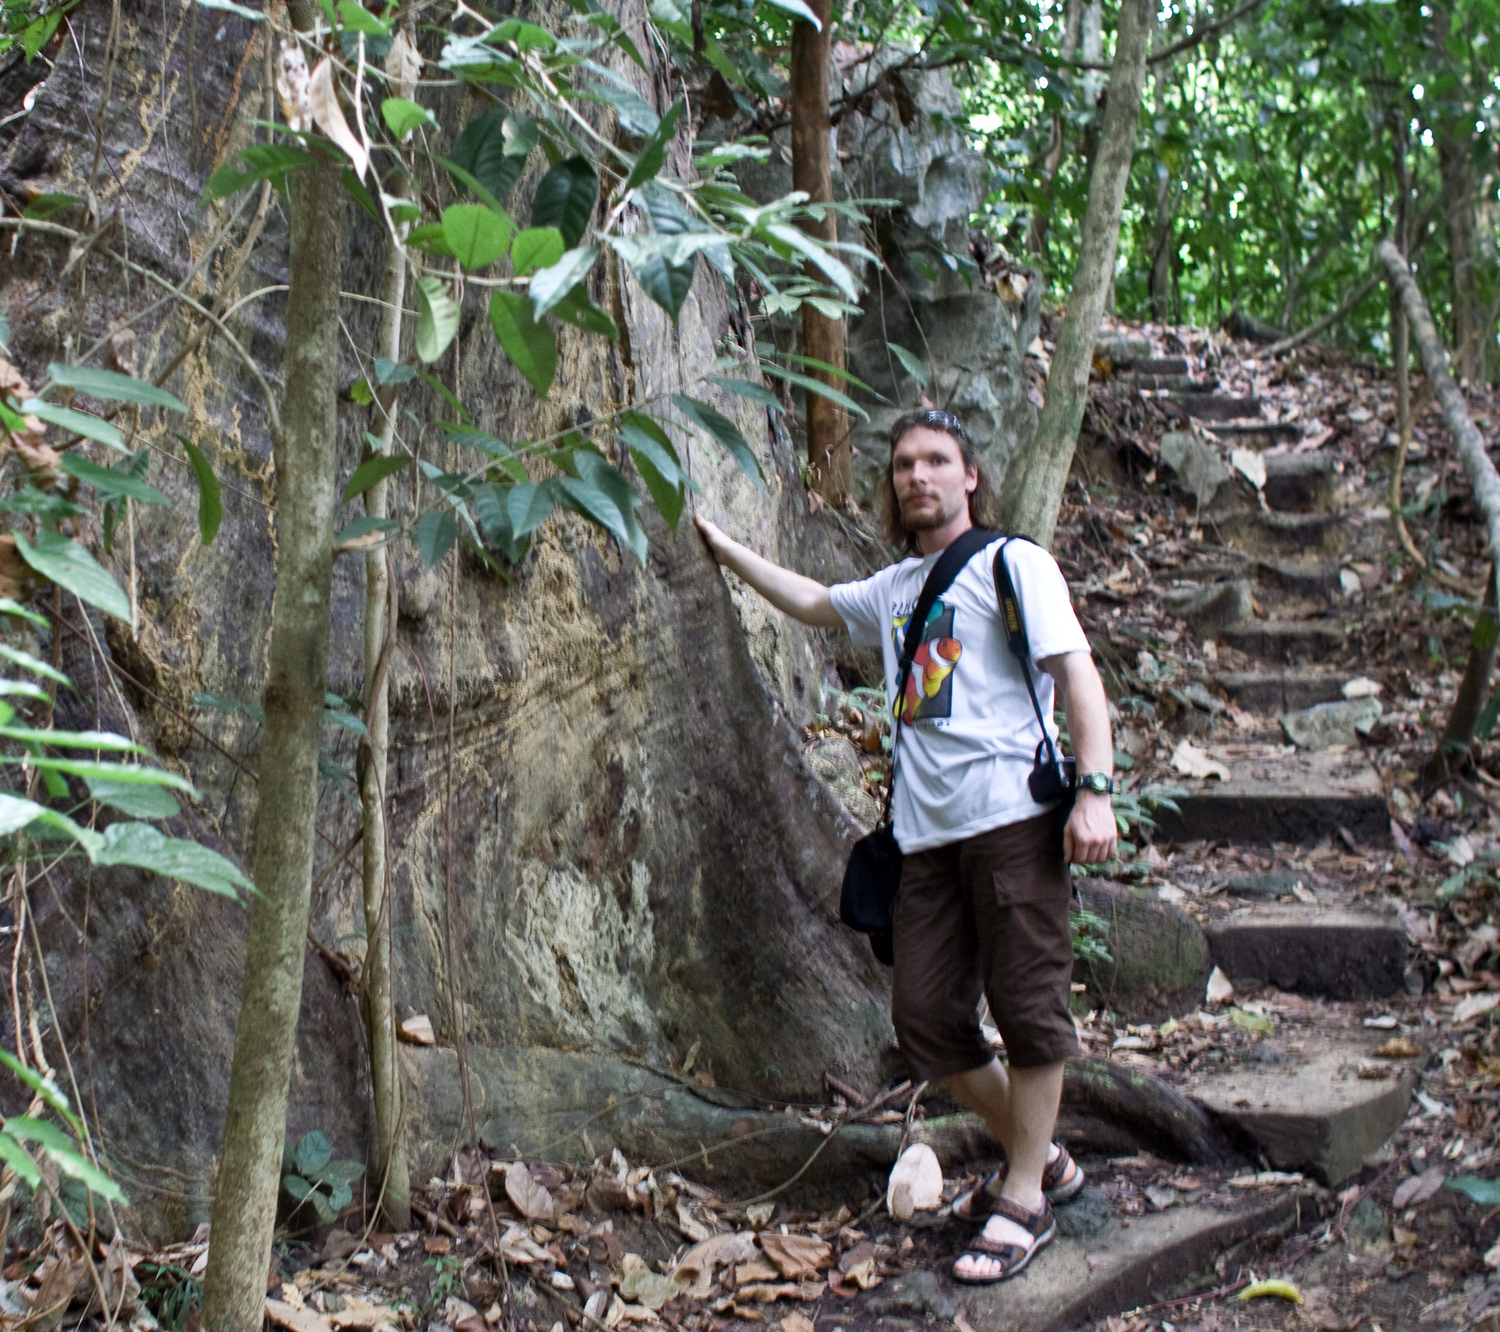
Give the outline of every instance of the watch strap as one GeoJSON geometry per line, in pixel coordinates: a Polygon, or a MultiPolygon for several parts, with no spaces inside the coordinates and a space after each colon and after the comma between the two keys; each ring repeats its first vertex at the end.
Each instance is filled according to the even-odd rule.
{"type": "Polygon", "coordinates": [[[1102,794],[1114,794],[1116,790],[1114,780],[1110,775],[1102,773],[1087,773],[1078,775],[1076,779],[1076,788],[1080,790],[1089,790],[1102,794]]]}

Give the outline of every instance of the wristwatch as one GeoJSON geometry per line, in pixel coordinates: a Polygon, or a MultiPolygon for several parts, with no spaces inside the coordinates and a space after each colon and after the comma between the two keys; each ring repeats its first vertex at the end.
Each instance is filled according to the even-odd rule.
{"type": "Polygon", "coordinates": [[[1076,789],[1080,791],[1085,790],[1100,794],[1111,795],[1115,793],[1115,784],[1111,776],[1101,773],[1088,773],[1079,775],[1076,779],[1076,789]]]}

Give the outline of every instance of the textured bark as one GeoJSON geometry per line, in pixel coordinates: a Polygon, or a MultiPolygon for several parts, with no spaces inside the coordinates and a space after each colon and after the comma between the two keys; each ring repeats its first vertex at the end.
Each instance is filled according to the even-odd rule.
{"type": "MultiPolygon", "coordinates": [[[[831,58],[832,0],[812,0],[811,8],[819,17],[821,29],[799,19],[793,27],[790,80],[790,107],[793,189],[805,192],[811,201],[832,201],[832,187],[829,76],[831,58]]],[[[806,394],[807,457],[818,493],[835,506],[843,506],[848,496],[852,456],[848,416],[844,408],[817,393],[806,394]]],[[[802,316],[803,354],[841,370],[845,369],[845,328],[843,319],[832,319],[806,304],[802,316]]],[[[804,229],[822,241],[837,241],[837,218],[830,210],[821,223],[809,221],[804,229]]],[[[846,383],[835,374],[809,367],[806,373],[842,392],[846,383]]],[[[824,282],[822,272],[809,263],[805,269],[810,280],[824,282]]]]}
{"type": "Polygon", "coordinates": [[[1495,573],[1492,569],[1482,609],[1471,631],[1469,655],[1449,717],[1437,747],[1422,770],[1421,787],[1428,792],[1446,783],[1452,775],[1472,770],[1471,748],[1477,723],[1489,694],[1489,683],[1494,669],[1500,632],[1496,614],[1496,590],[1495,573]]]}
{"type": "MultiPolygon", "coordinates": [[[[1172,284],[1174,261],[1173,231],[1177,194],[1174,174],[1164,161],[1157,159],[1157,192],[1150,278],[1150,297],[1153,320],[1163,323],[1168,322],[1172,314],[1172,284]]],[[[1153,71],[1157,115],[1167,115],[1166,89],[1171,73],[1171,62],[1165,62],[1153,71]]]]}
{"type": "Polygon", "coordinates": [[[323,159],[290,178],[290,271],[281,437],[275,444],[277,544],[276,575],[264,707],[266,717],[253,873],[258,893],[252,912],[214,1212],[214,1239],[204,1286],[204,1322],[216,1332],[258,1332],[264,1321],[265,1279],[274,1227],[286,1125],[290,1071],[300,1007],[314,855],[319,753],[329,650],[339,347],[339,300],[345,195],[338,162],[323,159]]]}
{"type": "Polygon", "coordinates": [[[1426,303],[1403,255],[1391,241],[1382,241],[1374,252],[1402,306],[1411,335],[1417,346],[1429,384],[1441,408],[1444,421],[1457,446],[1476,503],[1484,517],[1487,540],[1492,560],[1492,582],[1500,575],[1500,474],[1488,455],[1483,436],[1475,426],[1462,393],[1451,374],[1446,353],[1426,303]]]}
{"type": "Polygon", "coordinates": [[[1050,544],[1084,412],[1096,337],[1112,284],[1122,207],[1132,162],[1146,58],[1154,12],[1144,0],[1126,0],[1122,5],[1102,133],[1094,164],[1074,278],[1047,383],[1046,399],[1032,444],[1011,469],[1002,498],[1007,531],[1028,535],[1045,545],[1050,544]]]}

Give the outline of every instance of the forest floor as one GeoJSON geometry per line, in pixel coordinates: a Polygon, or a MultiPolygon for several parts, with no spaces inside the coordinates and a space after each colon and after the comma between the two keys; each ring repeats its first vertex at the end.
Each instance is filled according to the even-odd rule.
{"type": "MultiPolygon", "coordinates": [[[[1294,1199],[1283,1220],[1150,1279],[1155,1303],[1133,1310],[1093,1307],[1083,1322],[1016,1321],[1001,1300],[982,1318],[946,1274],[967,1232],[941,1208],[899,1222],[887,1212],[881,1181],[862,1177],[817,1197],[791,1189],[745,1205],[681,1175],[615,1156],[586,1170],[510,1161],[498,1150],[456,1156],[448,1175],[419,1190],[419,1230],[374,1234],[356,1214],[277,1243],[267,1316],[292,1332],[388,1327],[464,1332],[578,1326],[850,1332],[940,1326],[963,1332],[1090,1325],[1100,1332],[1254,1329],[1463,1329],[1500,1324],[1500,1044],[1500,923],[1490,865],[1500,861],[1500,757],[1487,750],[1460,780],[1420,797],[1417,782],[1454,698],[1487,571],[1482,534],[1453,446],[1415,377],[1416,417],[1404,484],[1406,524],[1430,571],[1422,575],[1395,537],[1386,500],[1395,441],[1390,375],[1319,346],[1270,362],[1254,347],[1199,328],[1106,327],[1079,456],[1061,515],[1055,548],[1108,679],[1132,811],[1150,813],[1152,789],[1184,793],[1175,831],[1138,821],[1114,878],[1208,928],[1268,900],[1311,909],[1367,906],[1399,919],[1412,952],[1396,993],[1342,1001],[1215,972],[1219,990],[1187,996],[1171,1019],[1129,1022],[1104,1003],[1079,1017],[1085,1052],[1187,1087],[1202,1070],[1294,1058],[1311,1036],[1382,1040],[1357,1076],[1414,1089],[1406,1119],[1357,1172],[1326,1187],[1247,1155],[1238,1167],[1207,1169],[1138,1152],[1128,1157],[1081,1156],[1091,1187],[1058,1211],[1061,1233],[1081,1242],[1179,1211],[1231,1209],[1258,1195],[1294,1199]],[[1297,839],[1209,834],[1218,796],[1277,781],[1314,749],[1328,762],[1365,763],[1379,776],[1378,826],[1338,826],[1297,839]],[[1291,1283],[1248,1300],[1265,1278],[1291,1283]]],[[[197,1329],[193,1302],[206,1258],[206,1233],[149,1255],[114,1245],[103,1264],[106,1292],[133,1328],[197,1329]]],[[[56,1223],[33,1253],[7,1255],[0,1311],[9,1327],[33,1309],[79,1307],[94,1294],[66,1230],[56,1223]]],[[[852,741],[868,796],[879,796],[880,726],[848,700],[808,739],[852,741]]],[[[842,1088],[823,1106],[786,1109],[829,1133],[873,1090],[842,1088]]],[[[915,1131],[941,1101],[906,1088],[881,1113],[915,1131]]],[[[1470,395],[1482,431],[1500,427],[1500,399],[1470,395]]],[[[945,1204],[992,1162],[979,1160],[943,1184],[945,1204]]],[[[1029,364],[1044,378],[1046,342],[1029,364]]]]}

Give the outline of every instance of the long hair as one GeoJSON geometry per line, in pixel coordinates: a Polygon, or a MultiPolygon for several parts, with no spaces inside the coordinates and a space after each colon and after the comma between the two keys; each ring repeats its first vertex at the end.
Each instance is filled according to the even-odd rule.
{"type": "Polygon", "coordinates": [[[892,426],[889,435],[889,444],[892,460],[888,460],[883,489],[883,525],[887,541],[905,554],[919,554],[920,547],[916,534],[903,524],[894,484],[893,469],[894,450],[904,436],[914,429],[925,428],[946,434],[957,443],[965,469],[976,472],[978,483],[968,497],[970,519],[975,527],[993,527],[993,494],[976,446],[957,416],[950,412],[932,409],[922,409],[901,415],[892,426]]]}

